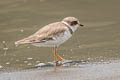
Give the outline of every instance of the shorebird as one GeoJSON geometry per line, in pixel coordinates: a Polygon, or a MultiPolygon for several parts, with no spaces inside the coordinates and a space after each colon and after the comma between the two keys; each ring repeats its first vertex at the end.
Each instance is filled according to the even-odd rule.
{"type": "Polygon", "coordinates": [[[75,32],[76,31],[78,27],[83,26],[85,26],[81,24],[77,18],[73,17],[67,17],[62,20],[63,21],[51,23],[45,26],[32,35],[26,38],[19,40],[15,42],[15,45],[26,44],[31,44],[35,46],[42,47],[40,46],[47,47],[52,47],[53,49],[54,57],[54,61],[57,65],[58,62],[58,59],[64,62],[65,59],[60,56],[56,51],[56,48],[60,46],[60,45],[66,41],[71,37],[72,37],[73,32],[75,32]]]}

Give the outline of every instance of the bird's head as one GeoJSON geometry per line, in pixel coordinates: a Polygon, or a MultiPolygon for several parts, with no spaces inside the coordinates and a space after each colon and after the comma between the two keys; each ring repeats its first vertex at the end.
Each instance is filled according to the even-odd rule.
{"type": "Polygon", "coordinates": [[[77,18],[73,17],[67,17],[65,18],[61,21],[70,27],[74,32],[78,27],[82,26],[81,27],[85,26],[84,25],[80,23],[80,22],[77,18]]]}

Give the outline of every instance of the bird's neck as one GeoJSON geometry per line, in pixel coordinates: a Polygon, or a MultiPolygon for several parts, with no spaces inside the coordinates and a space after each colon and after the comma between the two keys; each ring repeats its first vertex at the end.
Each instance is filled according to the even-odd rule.
{"type": "Polygon", "coordinates": [[[75,27],[70,26],[67,22],[63,21],[62,22],[62,23],[68,26],[72,31],[73,32],[75,32],[77,28],[77,26],[73,26],[75,27]]]}

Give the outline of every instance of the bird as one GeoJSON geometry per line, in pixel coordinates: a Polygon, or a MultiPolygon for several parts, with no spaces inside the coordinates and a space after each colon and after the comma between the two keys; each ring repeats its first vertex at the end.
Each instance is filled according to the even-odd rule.
{"type": "Polygon", "coordinates": [[[59,60],[63,62],[66,60],[57,53],[57,48],[66,41],[70,38],[71,38],[73,34],[77,29],[77,28],[81,26],[81,27],[84,26],[84,25],[80,23],[80,21],[75,17],[73,17],[69,16],[71,17],[66,17],[60,21],[51,23],[45,26],[40,29],[35,33],[23,39],[16,41],[15,44],[17,46],[23,44],[29,44],[39,47],[52,47],[52,49],[54,57],[54,61],[56,64],[57,65],[59,60]]]}

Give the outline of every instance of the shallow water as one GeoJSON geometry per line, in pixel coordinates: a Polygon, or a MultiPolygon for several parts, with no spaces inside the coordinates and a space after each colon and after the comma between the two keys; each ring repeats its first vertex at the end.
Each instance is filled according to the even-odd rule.
{"type": "MultiPolygon", "coordinates": [[[[32,34],[45,25],[53,22],[62,20],[64,17],[69,16],[74,16],[78,18],[82,24],[86,25],[85,26],[84,28],[80,28],[74,33],[72,38],[58,48],[58,53],[66,59],[68,60],[79,61],[89,61],[89,64],[93,62],[104,62],[114,60],[119,60],[120,58],[120,9],[119,11],[120,4],[119,6],[120,1],[118,0],[64,0],[33,0],[0,0],[0,71],[6,71],[26,69],[33,67],[38,64],[41,63],[45,63],[52,62],[53,60],[53,54],[51,48],[44,48],[42,47],[40,48],[29,45],[23,45],[16,47],[15,48],[14,42],[18,40],[28,36],[32,34]]],[[[79,72],[81,75],[81,79],[83,78],[84,79],[87,75],[82,74],[81,71],[86,72],[86,68],[71,68],[69,67],[64,69],[64,67],[62,68],[63,72],[61,75],[65,75],[64,70],[67,70],[73,72],[78,70],[77,75],[79,72]]],[[[108,78],[112,77],[114,79],[120,79],[116,74],[111,74],[108,78]],[[117,76],[115,77],[112,76],[117,76]]],[[[16,74],[15,73],[15,72],[9,74],[7,73],[0,74],[3,77],[7,75],[10,75],[12,80],[12,75],[16,74]]],[[[96,72],[93,69],[93,75],[88,77],[92,80],[92,79],[96,72]]],[[[102,69],[108,65],[99,64],[98,66],[102,65],[102,69]]],[[[101,77],[105,75],[101,74],[100,73],[101,79],[99,80],[105,80],[101,77]]],[[[45,68],[41,71],[46,72],[45,68]]],[[[34,73],[38,70],[32,70],[34,73]]],[[[53,66],[50,70],[48,67],[49,71],[53,69],[53,66]]],[[[40,74],[41,70],[37,72],[40,74]]],[[[113,66],[109,65],[109,68],[113,66]]],[[[110,74],[109,70],[107,74],[110,74]]],[[[20,76],[24,77],[24,75],[20,75],[20,76]]],[[[115,68],[119,70],[120,69],[115,67],[115,68]]],[[[20,72],[20,74],[23,73],[25,72],[20,72]]],[[[53,76],[55,76],[54,74],[53,72],[53,76]]],[[[17,73],[19,74],[19,71],[17,73]]],[[[92,67],[91,65],[90,68],[92,67]]],[[[31,71],[29,72],[32,73],[31,71]]]]}

